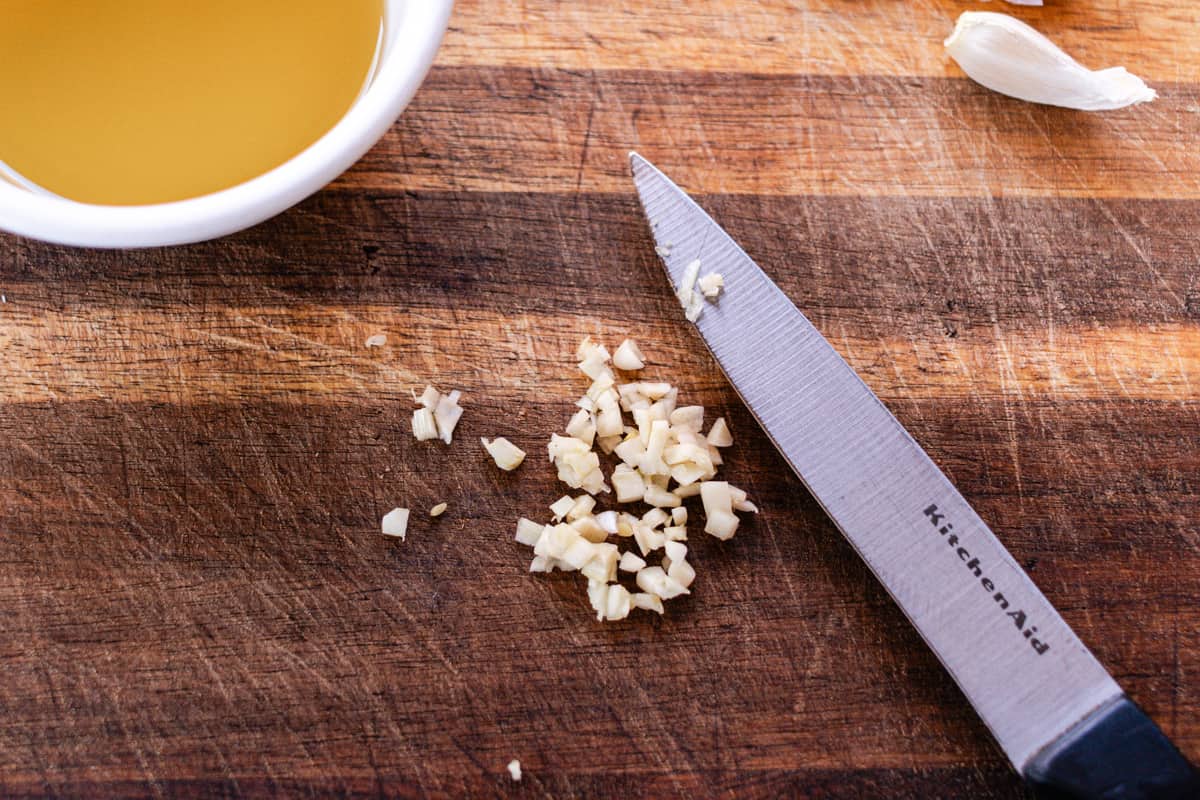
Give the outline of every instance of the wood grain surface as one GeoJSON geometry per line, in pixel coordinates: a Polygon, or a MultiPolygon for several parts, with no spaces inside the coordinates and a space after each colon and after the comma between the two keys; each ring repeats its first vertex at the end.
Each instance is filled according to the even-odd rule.
{"type": "Polygon", "coordinates": [[[1193,760],[1200,760],[1200,94],[1200,8],[1185,0],[1050,0],[1043,10],[947,0],[460,1],[440,59],[410,109],[369,156],[326,190],[274,220],[220,242],[132,252],[83,251],[0,236],[0,796],[13,797],[332,796],[1018,798],[1026,792],[951,680],[771,447],[686,325],[663,279],[627,177],[625,153],[635,147],[690,188],[843,353],[947,472],[1102,662],[1193,760]],[[677,380],[685,397],[729,416],[737,439],[723,472],[764,509],[730,543],[694,536],[697,585],[662,618],[595,623],[577,575],[528,576],[528,551],[510,540],[517,516],[540,517],[562,490],[539,452],[585,385],[571,363],[576,342],[584,335],[641,340],[653,374],[677,380]],[[966,9],[1005,10],[1029,20],[1092,66],[1126,65],[1161,91],[1157,103],[1098,116],[1022,104],[975,87],[942,55],[941,40],[966,9]],[[466,413],[453,446],[416,442],[409,433],[410,391],[429,382],[463,390],[466,413]],[[533,454],[516,474],[500,474],[477,442],[505,435],[533,454]],[[379,517],[396,505],[415,509],[407,542],[380,537],[379,517]],[[504,769],[513,757],[525,766],[520,785],[504,769]],[[443,500],[450,510],[434,521],[424,511],[443,500]]]}

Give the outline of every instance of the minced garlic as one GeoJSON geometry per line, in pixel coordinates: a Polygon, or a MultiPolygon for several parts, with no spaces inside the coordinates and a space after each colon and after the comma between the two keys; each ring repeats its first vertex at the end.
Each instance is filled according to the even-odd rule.
{"type": "MultiPolygon", "coordinates": [[[[688,559],[688,514],[683,499],[699,495],[706,513],[705,530],[720,539],[731,538],[739,525],[734,511],[758,511],[743,491],[714,478],[722,460],[719,449],[733,444],[725,418],[718,418],[704,434],[704,407],[678,405],[678,391],[668,383],[643,381],[618,385],[613,367],[629,372],[644,367],[645,358],[632,340],[625,340],[612,356],[604,346],[586,338],[577,351],[580,369],[592,382],[567,426],[566,435],[552,434],[547,451],[561,481],[585,494],[563,496],[549,507],[555,521],[548,526],[523,518],[518,522],[516,540],[535,549],[530,572],[578,571],[588,580],[588,599],[599,621],[624,619],[633,608],[663,613],[663,601],[688,594],[697,572],[688,559]],[[610,491],[595,448],[614,454],[620,461],[609,475],[617,504],[642,502],[651,507],[641,517],[612,509],[597,512],[596,494],[610,491]],[[641,592],[632,592],[616,582],[619,572],[634,575],[641,592]]],[[[688,304],[703,302],[702,293],[694,291],[695,273],[681,283],[680,300],[688,304]]],[[[698,273],[698,262],[686,271],[698,273]]]]}

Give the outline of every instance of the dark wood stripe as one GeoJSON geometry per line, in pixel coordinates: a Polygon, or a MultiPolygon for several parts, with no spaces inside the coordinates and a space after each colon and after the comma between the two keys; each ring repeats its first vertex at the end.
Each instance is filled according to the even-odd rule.
{"type": "MultiPolygon", "coordinates": [[[[384,505],[406,499],[420,508],[457,493],[470,503],[461,515],[498,524],[517,514],[545,517],[544,506],[562,494],[544,455],[545,440],[571,416],[570,396],[535,404],[517,400],[500,385],[490,392],[481,384],[463,400],[467,407],[456,444],[450,447],[413,441],[409,431],[410,403],[386,398],[354,404],[152,404],[92,402],[6,405],[0,419],[0,473],[0,519],[8,530],[77,532],[97,524],[135,523],[156,531],[176,531],[182,538],[165,537],[155,548],[160,556],[188,561],[190,548],[227,547],[219,531],[277,530],[284,545],[308,548],[315,543],[288,533],[296,524],[287,514],[300,513],[321,540],[326,525],[373,528],[384,505]],[[513,477],[498,474],[477,441],[482,436],[507,435],[533,455],[513,477]],[[305,489],[314,475],[321,477],[319,494],[305,489]],[[211,540],[183,535],[210,528],[211,540]],[[188,502],[204,511],[185,514],[188,502]]],[[[1008,413],[1004,399],[892,399],[894,413],[1017,551],[1037,557],[1080,552],[1086,557],[1139,552],[1146,554],[1186,553],[1200,545],[1191,524],[1200,514],[1200,450],[1200,403],[1103,400],[1065,402],[1031,401],[1008,413]]],[[[726,415],[736,436],[730,480],[743,483],[783,520],[800,513],[809,527],[828,527],[727,384],[708,391],[684,381],[683,399],[707,403],[710,416],[726,415]]],[[[40,546],[65,546],[68,540],[23,540],[5,540],[12,552],[27,550],[31,565],[40,546]]],[[[86,547],[87,537],[69,540],[86,547]]]]}
{"type": "MultiPolygon", "coordinates": [[[[528,553],[509,540],[516,516],[545,517],[544,505],[561,493],[537,445],[567,410],[565,402],[518,408],[482,399],[465,417],[459,440],[448,450],[411,441],[398,404],[173,406],[94,403],[7,406],[0,420],[0,474],[0,562],[9,566],[0,593],[0,653],[8,678],[0,686],[0,765],[17,780],[74,781],[87,765],[91,781],[168,775],[178,763],[246,776],[375,769],[449,792],[480,788],[514,755],[582,794],[593,784],[570,773],[581,763],[603,776],[636,766],[670,773],[686,793],[695,772],[776,770],[761,792],[769,795],[787,770],[804,786],[812,769],[838,769],[851,757],[867,782],[875,769],[982,769],[986,783],[1003,771],[1001,757],[936,661],[725,389],[737,439],[725,475],[748,489],[765,510],[728,546],[698,535],[694,556],[701,569],[694,596],[675,605],[667,618],[603,627],[591,621],[577,576],[531,577],[523,572],[528,553]],[[475,437],[500,433],[529,446],[530,461],[512,476],[489,465],[475,437]],[[377,534],[379,515],[396,504],[416,511],[408,542],[392,544],[377,534]],[[442,499],[451,504],[446,516],[433,523],[422,512],[442,499]]],[[[1185,621],[1200,585],[1196,559],[1198,409],[1194,404],[1112,402],[1025,406],[1018,437],[1006,432],[1001,404],[900,403],[897,412],[959,483],[1064,615],[1128,689],[1193,757],[1200,749],[1200,697],[1185,677],[1200,668],[1200,633],[1185,621]]]]}
{"type": "Polygon", "coordinates": [[[547,797],[584,800],[599,797],[718,797],[763,798],[796,797],[835,800],[895,800],[900,797],[927,800],[1009,800],[1032,797],[1012,772],[1001,766],[847,770],[827,769],[719,771],[699,770],[674,773],[632,769],[605,775],[567,770],[545,774],[527,769],[522,783],[514,785],[496,764],[475,764],[464,758],[458,774],[417,779],[406,771],[383,767],[373,774],[341,775],[335,770],[316,780],[274,779],[257,774],[205,779],[167,779],[151,784],[141,781],[52,781],[44,783],[9,784],[7,796],[16,800],[68,796],[102,798],[219,797],[460,798],[468,794],[477,797],[547,797]]]}
{"type": "MultiPolygon", "coordinates": [[[[553,314],[576,311],[609,320],[642,321],[667,316],[674,308],[633,195],[372,193],[327,191],[262,226],[219,242],[166,250],[111,252],[75,250],[10,238],[0,239],[9,255],[0,268],[0,286],[12,307],[0,306],[0,318],[20,307],[37,310],[133,307],[148,309],[181,306],[200,314],[209,308],[388,304],[414,312],[480,309],[504,313],[553,314]]],[[[868,335],[926,338],[956,335],[972,328],[1065,325],[1132,319],[1140,323],[1200,320],[1199,250],[1192,221],[1199,207],[1192,201],[865,198],[724,196],[699,198],[816,323],[868,335]]]]}

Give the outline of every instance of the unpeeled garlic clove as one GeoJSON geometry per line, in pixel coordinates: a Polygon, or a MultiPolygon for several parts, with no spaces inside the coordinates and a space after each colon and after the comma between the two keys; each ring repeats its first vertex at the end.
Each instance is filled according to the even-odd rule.
{"type": "Polygon", "coordinates": [[[1094,71],[1082,66],[1043,35],[1025,23],[1008,15],[991,12],[965,12],[959,18],[952,34],[944,43],[947,51],[969,77],[989,89],[1026,101],[1082,110],[1110,110],[1156,99],[1156,93],[1139,78],[1118,67],[1094,71]]]}

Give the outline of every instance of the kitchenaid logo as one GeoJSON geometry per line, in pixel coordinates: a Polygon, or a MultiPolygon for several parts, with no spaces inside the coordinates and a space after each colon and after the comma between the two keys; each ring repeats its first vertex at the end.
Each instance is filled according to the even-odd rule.
{"type": "Polygon", "coordinates": [[[955,552],[967,570],[971,571],[984,590],[990,593],[998,608],[1009,617],[1017,629],[1029,642],[1034,651],[1040,656],[1050,649],[1050,644],[1041,641],[1033,635],[1038,631],[1037,625],[1027,626],[1027,614],[1021,609],[1010,610],[1010,602],[989,577],[984,574],[984,568],[979,559],[972,556],[968,549],[962,545],[959,536],[955,533],[953,524],[946,521],[946,514],[941,512],[936,504],[930,504],[923,512],[933,526],[955,552]]]}

